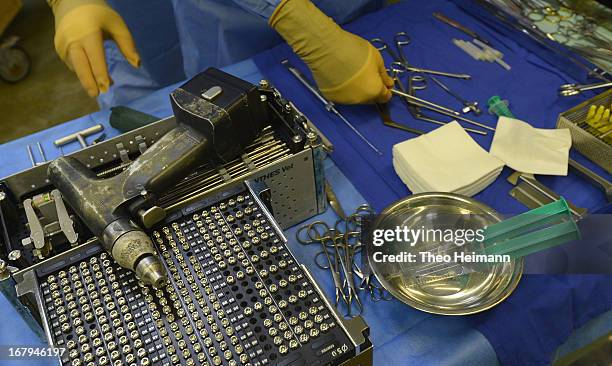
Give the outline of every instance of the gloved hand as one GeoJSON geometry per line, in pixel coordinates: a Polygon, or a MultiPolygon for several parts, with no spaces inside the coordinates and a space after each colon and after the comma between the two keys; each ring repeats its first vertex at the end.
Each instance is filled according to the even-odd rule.
{"type": "Polygon", "coordinates": [[[389,88],[393,87],[393,82],[386,72],[382,56],[368,41],[344,30],[312,4],[309,0],[283,0],[277,7],[269,20],[269,25],[279,33],[308,66],[312,72],[320,91],[329,99],[335,102],[347,104],[372,103],[385,103],[392,97],[389,88]]]}
{"type": "Polygon", "coordinates": [[[103,45],[104,38],[108,36],[112,37],[125,57],[132,66],[139,67],[140,63],[140,58],[136,50],[132,36],[121,17],[102,0],[47,0],[52,9],[55,16],[55,35],[54,42],[56,50],[61,59],[76,73],[83,87],[92,98],[101,93],[107,92],[112,81],[108,74],[103,45]]]}

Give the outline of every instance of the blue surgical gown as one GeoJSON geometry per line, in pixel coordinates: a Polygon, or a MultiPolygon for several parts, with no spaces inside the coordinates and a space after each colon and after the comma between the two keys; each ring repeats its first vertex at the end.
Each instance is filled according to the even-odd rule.
{"type": "MultiPolygon", "coordinates": [[[[149,0],[146,7],[139,2],[120,0],[109,0],[110,5],[121,14],[133,35],[142,60],[140,69],[133,68],[124,58],[114,43],[109,41],[105,45],[107,62],[113,85],[109,92],[98,97],[101,108],[124,104],[159,88],[190,77],[211,66],[220,67],[246,59],[281,42],[280,36],[267,25],[267,20],[281,0],[171,0],[149,0]]],[[[379,9],[384,4],[384,0],[312,0],[320,9],[340,24],[350,21],[365,13],[379,9]]]]}

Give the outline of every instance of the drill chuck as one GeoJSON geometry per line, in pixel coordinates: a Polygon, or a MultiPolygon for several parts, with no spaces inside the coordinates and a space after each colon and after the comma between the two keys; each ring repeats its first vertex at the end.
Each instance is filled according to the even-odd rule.
{"type": "Polygon", "coordinates": [[[164,286],[167,281],[167,274],[156,252],[150,237],[131,221],[126,219],[118,219],[106,227],[102,234],[102,244],[120,266],[135,272],[138,278],[145,284],[158,288],[164,286]]]}

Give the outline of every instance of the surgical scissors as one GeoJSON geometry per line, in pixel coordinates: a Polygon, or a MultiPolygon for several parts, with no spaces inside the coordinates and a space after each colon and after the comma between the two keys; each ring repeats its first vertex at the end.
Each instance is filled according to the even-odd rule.
{"type": "MultiPolygon", "coordinates": [[[[374,213],[369,205],[360,205],[357,209],[344,223],[345,240],[343,241],[346,246],[345,251],[347,258],[346,268],[352,268],[352,271],[348,272],[348,276],[347,280],[350,288],[353,293],[358,293],[358,290],[368,291],[372,301],[377,302],[383,300],[391,300],[391,295],[381,286],[376,286],[371,280],[371,275],[366,276],[356,263],[354,259],[357,251],[362,250],[362,267],[368,268],[368,273],[370,272],[367,261],[363,262],[364,252],[363,244],[358,240],[361,238],[361,231],[364,217],[374,213]],[[357,286],[354,285],[354,274],[360,279],[360,284],[357,286]],[[351,238],[357,239],[350,249],[351,238]]],[[[357,296],[356,300],[360,310],[362,311],[363,305],[357,296]]],[[[334,227],[337,232],[343,230],[338,227],[338,221],[334,227]]]]}
{"type": "Polygon", "coordinates": [[[357,288],[363,291],[367,291],[370,297],[373,302],[385,301],[389,301],[393,299],[392,295],[385,289],[380,285],[375,283],[371,275],[366,276],[360,271],[356,271],[355,273],[360,280],[360,284],[357,288]]]}
{"type": "Polygon", "coordinates": [[[380,52],[385,51],[392,57],[393,61],[401,63],[406,71],[436,75],[462,79],[471,79],[471,75],[467,74],[450,73],[446,72],[415,67],[409,64],[406,59],[405,55],[403,51],[403,47],[411,43],[410,37],[404,32],[399,32],[394,37],[396,48],[398,51],[399,55],[394,52],[382,38],[375,38],[370,41],[380,52]]]}
{"type": "Polygon", "coordinates": [[[317,244],[323,244],[332,239],[331,230],[325,221],[318,220],[303,226],[297,229],[296,236],[298,242],[304,245],[317,244]],[[317,230],[317,226],[321,226],[325,229],[322,233],[317,230]],[[304,230],[306,233],[306,238],[303,237],[304,230]]]}

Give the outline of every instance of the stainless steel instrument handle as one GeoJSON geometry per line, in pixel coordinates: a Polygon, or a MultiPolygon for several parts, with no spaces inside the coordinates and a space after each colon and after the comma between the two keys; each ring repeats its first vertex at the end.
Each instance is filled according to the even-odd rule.
{"type": "Polygon", "coordinates": [[[408,71],[428,74],[448,77],[462,79],[467,80],[471,79],[471,75],[462,73],[451,73],[433,70],[413,67],[410,66],[405,68],[408,71]]]}
{"type": "Polygon", "coordinates": [[[612,201],[612,184],[605,179],[586,167],[576,161],[572,159],[569,159],[569,166],[573,169],[578,173],[588,179],[593,183],[601,188],[604,192],[606,196],[607,201],[610,202],[612,201]]]}
{"type": "Polygon", "coordinates": [[[572,96],[577,95],[584,91],[592,90],[601,88],[612,87],[612,82],[604,82],[602,83],[588,84],[584,85],[572,84],[564,84],[559,87],[559,95],[564,96],[572,96]]]}

